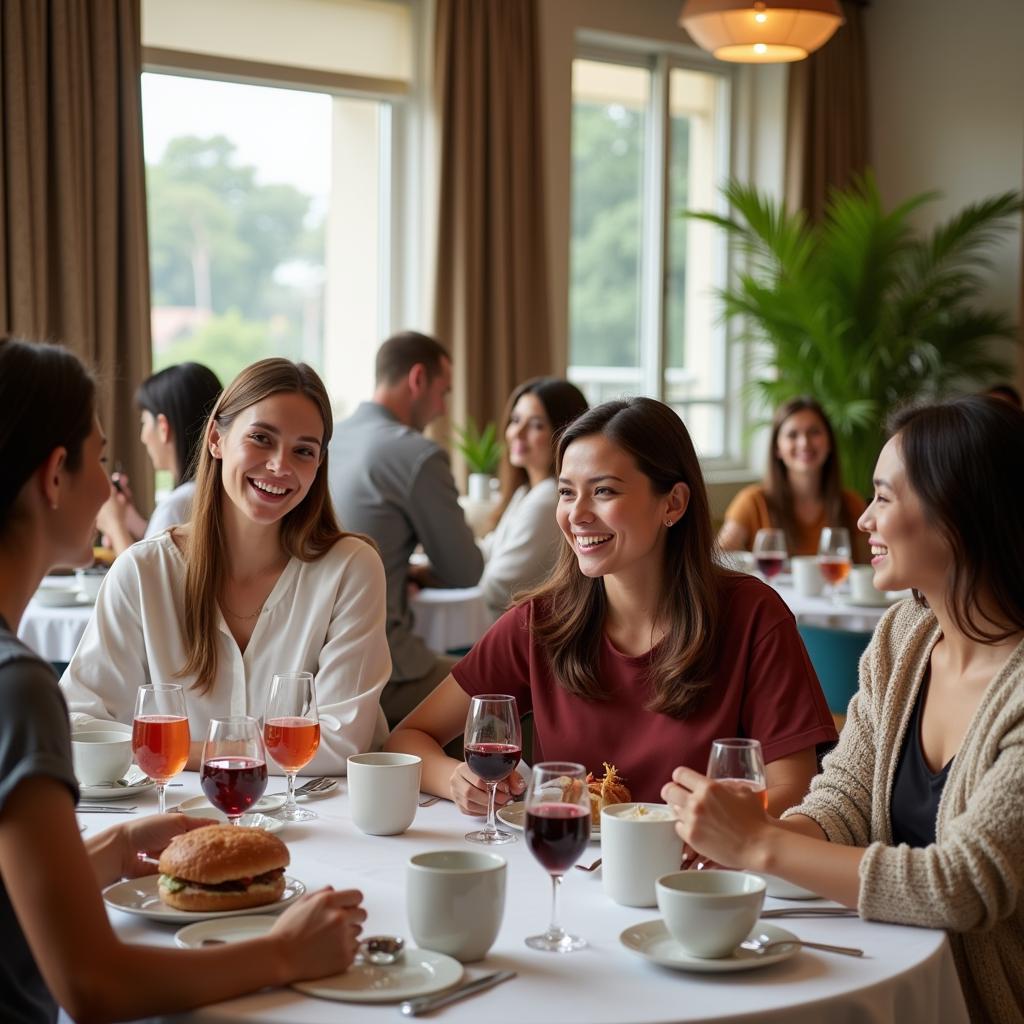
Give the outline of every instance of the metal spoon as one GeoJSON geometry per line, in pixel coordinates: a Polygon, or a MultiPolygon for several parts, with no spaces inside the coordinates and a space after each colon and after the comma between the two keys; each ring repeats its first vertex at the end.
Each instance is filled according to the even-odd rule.
{"type": "Polygon", "coordinates": [[[404,952],[405,940],[400,936],[380,935],[368,937],[360,942],[358,949],[358,954],[364,962],[378,966],[392,966],[404,958],[404,952]]]}
{"type": "Polygon", "coordinates": [[[762,934],[748,939],[741,943],[742,948],[754,951],[759,954],[766,954],[787,946],[800,946],[855,957],[862,957],[864,953],[863,949],[814,942],[797,939],[773,940],[766,934],[762,934]]]}

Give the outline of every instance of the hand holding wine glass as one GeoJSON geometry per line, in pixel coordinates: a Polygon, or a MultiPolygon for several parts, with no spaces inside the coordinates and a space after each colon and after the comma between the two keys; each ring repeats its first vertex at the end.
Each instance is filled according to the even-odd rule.
{"type": "Polygon", "coordinates": [[[586,947],[584,938],[568,934],[558,923],[557,902],[558,891],[564,874],[579,858],[589,841],[591,822],[590,800],[585,768],[578,763],[543,762],[534,766],[525,799],[526,817],[524,829],[527,843],[533,855],[552,877],[552,900],[551,923],[545,933],[527,938],[526,943],[529,947],[543,951],[570,952],[586,947]]]}
{"type": "Polygon", "coordinates": [[[264,717],[264,739],[267,752],[285,772],[287,781],[287,801],[277,816],[288,821],[307,821],[319,817],[315,812],[297,807],[295,796],[295,777],[297,772],[312,760],[319,746],[320,729],[313,676],[308,672],[277,673],[273,680],[264,717]]]}
{"type": "Polygon", "coordinates": [[[520,759],[522,747],[520,719],[515,698],[507,695],[486,694],[472,697],[464,734],[464,755],[468,769],[486,784],[488,792],[488,806],[487,821],[484,828],[467,833],[465,837],[469,841],[489,845],[505,844],[517,841],[513,834],[497,828],[495,818],[495,795],[498,784],[513,772],[520,759]]]}
{"type": "Polygon", "coordinates": [[[237,716],[211,720],[208,735],[203,748],[200,778],[203,791],[209,801],[226,815],[231,825],[239,825],[241,817],[262,797],[267,785],[267,768],[263,744],[257,720],[249,716],[237,716]]]}
{"type": "Polygon", "coordinates": [[[776,578],[781,573],[788,554],[784,530],[772,528],[764,528],[758,530],[755,537],[752,550],[758,569],[769,583],[777,586],[776,578]]]}
{"type": "Polygon", "coordinates": [[[190,734],[183,688],[178,684],[158,684],[140,685],[137,696],[132,733],[132,749],[137,764],[157,785],[159,814],[166,812],[165,788],[168,781],[182,771],[187,763],[190,749],[190,734]]]}
{"type": "Polygon", "coordinates": [[[847,578],[851,570],[852,552],[849,531],[843,527],[824,527],[821,532],[819,544],[818,558],[819,568],[826,584],[826,592],[835,601],[838,597],[838,588],[847,578]]]}

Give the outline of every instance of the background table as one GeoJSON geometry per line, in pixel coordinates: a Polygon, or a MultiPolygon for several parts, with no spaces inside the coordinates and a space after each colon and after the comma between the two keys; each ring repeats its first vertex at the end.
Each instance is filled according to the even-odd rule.
{"type": "MultiPolygon", "coordinates": [[[[470,976],[505,967],[518,971],[518,978],[438,1012],[436,1019],[448,1022],[558,1022],[562,1024],[659,1024],[702,1021],[755,1022],[769,1018],[792,1024],[907,1024],[968,1024],[948,941],[943,932],[844,919],[778,921],[800,937],[862,947],[867,954],[863,960],[804,950],[783,963],[744,973],[715,976],[683,973],[657,967],[621,947],[617,937],[625,927],[659,917],[656,909],[621,908],[604,896],[599,873],[568,872],[559,904],[563,924],[588,939],[591,948],[568,956],[535,952],[524,946],[524,936],[542,931],[548,923],[550,892],[549,880],[521,841],[498,851],[508,860],[508,892],[503,926],[489,957],[466,970],[470,976]]],[[[322,816],[316,822],[287,825],[278,835],[289,844],[292,862],[287,872],[313,888],[326,884],[360,887],[370,914],[364,933],[408,934],[404,908],[405,864],[412,854],[427,850],[464,847],[462,836],[472,822],[446,801],[420,810],[409,832],[397,837],[365,837],[352,825],[343,779],[338,794],[308,803],[322,816]]],[[[317,1001],[288,990],[273,990],[211,1006],[177,1019],[192,1022],[289,1022],[309,1024],[400,1020],[396,1007],[317,1001]]],[[[175,928],[111,910],[111,921],[125,941],[172,945],[175,928]]],[[[121,818],[89,813],[80,806],[80,819],[92,832],[121,818]]],[[[183,787],[170,790],[174,802],[199,792],[196,773],[185,773],[183,787]]],[[[155,810],[155,795],[138,800],[139,813],[155,810]]],[[[766,905],[796,905],[770,899],[766,905]]],[[[599,854],[594,844],[584,858],[599,854]]]]}

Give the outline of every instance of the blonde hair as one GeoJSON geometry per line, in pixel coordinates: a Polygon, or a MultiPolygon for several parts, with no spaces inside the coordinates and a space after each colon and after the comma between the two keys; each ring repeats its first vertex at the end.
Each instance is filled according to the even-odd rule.
{"type": "Polygon", "coordinates": [[[208,419],[199,453],[190,529],[185,546],[186,573],[185,582],[184,637],[188,660],[178,675],[195,675],[194,687],[204,694],[212,687],[217,669],[217,602],[224,583],[226,539],[224,533],[222,463],[210,454],[209,435],[214,424],[224,433],[241,411],[274,394],[295,393],[305,396],[317,406],[324,427],[320,460],[313,483],[303,500],[283,517],[280,524],[280,544],[288,556],[311,562],[323,556],[342,537],[349,536],[338,525],[328,491],[328,445],[334,428],[329,398],[321,379],[310,366],[280,358],[263,359],[244,369],[222,393],[208,419]]]}

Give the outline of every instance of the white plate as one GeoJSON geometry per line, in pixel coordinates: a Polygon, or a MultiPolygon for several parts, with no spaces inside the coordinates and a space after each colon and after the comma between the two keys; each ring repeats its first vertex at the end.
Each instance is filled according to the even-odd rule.
{"type": "Polygon", "coordinates": [[[878,597],[865,600],[854,599],[851,595],[844,598],[844,603],[855,607],[874,608],[885,608],[894,603],[898,598],[888,596],[887,594],[881,593],[878,597]]]}
{"type": "Polygon", "coordinates": [[[763,879],[766,884],[766,895],[776,898],[791,900],[811,900],[821,898],[812,891],[789,882],[779,877],[757,872],[749,872],[763,879]]]}
{"type": "Polygon", "coordinates": [[[218,911],[182,911],[164,904],[157,893],[159,875],[154,874],[135,879],[124,880],[107,887],[102,893],[105,903],[111,908],[157,921],[182,924],[196,921],[226,919],[235,916],[246,916],[262,914],[275,914],[285,909],[300,896],[306,892],[306,886],[296,879],[286,876],[284,893],[281,899],[272,904],[238,910],[218,911]]]}
{"type": "Polygon", "coordinates": [[[80,605],[79,592],[75,587],[42,586],[33,594],[33,599],[38,605],[46,607],[68,607],[80,605]]]}
{"type": "MultiPolygon", "coordinates": [[[[763,954],[737,947],[729,956],[711,959],[695,957],[685,952],[670,935],[663,920],[657,919],[626,928],[620,935],[620,941],[626,948],[652,962],[669,968],[704,973],[721,973],[751,970],[786,960],[799,951],[799,945],[784,947],[775,952],[763,954]]],[[[796,936],[782,928],[760,921],[750,935],[767,935],[771,941],[796,941],[796,936]]]]}
{"type": "MultiPolygon", "coordinates": [[[[102,785],[80,786],[81,801],[107,801],[124,799],[137,794],[145,792],[155,787],[155,782],[143,774],[141,770],[134,765],[119,782],[112,786],[102,785]]],[[[88,806],[79,807],[79,811],[88,811],[88,806]]]]}
{"type": "MultiPolygon", "coordinates": [[[[275,833],[281,830],[285,824],[283,820],[258,812],[249,812],[242,815],[239,820],[242,827],[257,828],[269,833],[275,833]]],[[[211,818],[221,822],[227,822],[227,817],[222,812],[210,805],[204,801],[202,805],[188,809],[181,807],[180,812],[192,817],[201,818],[211,818]]]]}
{"type": "MultiPolygon", "coordinates": [[[[496,813],[497,819],[506,825],[518,831],[524,831],[525,817],[525,805],[523,801],[514,801],[499,808],[496,813]]],[[[590,838],[591,842],[598,842],[600,838],[600,827],[591,821],[591,827],[590,838]]]]}
{"type": "Polygon", "coordinates": [[[217,920],[208,920],[189,925],[179,930],[174,937],[175,944],[182,948],[201,948],[205,940],[217,940],[224,943],[231,943],[243,941],[262,936],[268,932],[276,921],[276,917],[256,914],[245,917],[233,917],[217,920]]]}
{"type": "Polygon", "coordinates": [[[375,1003],[395,1002],[440,991],[458,983],[464,970],[458,961],[446,955],[426,950],[406,948],[402,962],[391,966],[377,966],[358,962],[341,974],[317,980],[294,983],[292,987],[305,994],[319,998],[347,1002],[375,1003]]]}
{"type": "MultiPolygon", "coordinates": [[[[286,799],[285,794],[270,794],[262,796],[253,806],[250,813],[270,814],[284,806],[286,799]]],[[[178,809],[185,813],[202,808],[214,816],[222,814],[211,805],[205,796],[201,795],[183,801],[178,805],[178,809]]]]}

